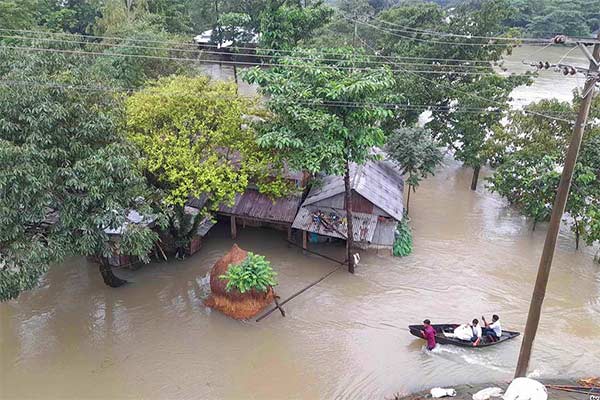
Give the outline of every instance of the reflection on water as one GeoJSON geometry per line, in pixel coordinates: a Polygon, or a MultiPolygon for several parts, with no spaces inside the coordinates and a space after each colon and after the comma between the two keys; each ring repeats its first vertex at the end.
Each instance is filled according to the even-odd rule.
{"type": "MultiPolygon", "coordinates": [[[[149,264],[138,271],[119,272],[133,283],[117,290],[104,286],[96,267],[78,258],[50,270],[39,289],[23,294],[19,300],[0,305],[1,339],[0,398],[143,398],[272,399],[291,398],[380,398],[436,385],[510,379],[518,356],[520,338],[496,347],[477,350],[444,346],[431,353],[422,350],[424,342],[408,334],[407,325],[429,317],[433,322],[461,322],[498,312],[505,328],[522,331],[544,237],[544,226],[532,233],[530,223],[482,188],[475,193],[468,190],[472,172],[449,160],[441,172],[418,188],[411,207],[415,252],[404,259],[390,258],[384,251],[363,253],[355,276],[340,271],[286,305],[287,318],[275,313],[261,322],[236,322],[204,307],[201,299],[206,295],[206,275],[210,267],[233,243],[227,236],[227,227],[217,226],[199,254],[182,262],[149,264]]],[[[600,375],[600,266],[592,261],[593,249],[575,250],[573,238],[566,232],[560,239],[531,366],[534,376],[600,375]]],[[[244,248],[267,255],[279,273],[279,293],[283,299],[331,270],[333,264],[286,246],[284,234],[267,230],[241,229],[238,242],[244,248]]],[[[317,250],[342,258],[343,247],[317,246],[317,250]]]]}

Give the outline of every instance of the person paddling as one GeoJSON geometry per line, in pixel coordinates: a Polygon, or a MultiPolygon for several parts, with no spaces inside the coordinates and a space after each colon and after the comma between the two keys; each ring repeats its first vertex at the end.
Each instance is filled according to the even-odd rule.
{"type": "Polygon", "coordinates": [[[483,327],[482,332],[483,336],[489,336],[496,340],[500,339],[502,335],[502,330],[498,315],[494,314],[492,317],[492,323],[488,323],[482,315],[482,320],[485,326],[483,327]]]}
{"type": "Polygon", "coordinates": [[[434,349],[436,345],[436,341],[435,337],[436,333],[434,328],[431,325],[431,323],[429,319],[425,319],[423,322],[424,329],[422,331],[421,329],[421,334],[427,341],[427,349],[431,351],[432,350],[434,349]]]}

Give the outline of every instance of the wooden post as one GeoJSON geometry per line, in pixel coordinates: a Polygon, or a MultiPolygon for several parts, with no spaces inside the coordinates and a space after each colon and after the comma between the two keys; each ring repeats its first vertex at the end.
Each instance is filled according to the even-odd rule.
{"type": "Polygon", "coordinates": [[[236,217],[232,215],[231,218],[231,235],[232,239],[236,239],[237,237],[237,230],[236,221],[236,217]]]}
{"type": "Polygon", "coordinates": [[[355,265],[353,256],[352,252],[353,248],[353,239],[354,241],[353,233],[352,206],[353,208],[352,199],[352,188],[350,182],[350,171],[348,158],[345,163],[345,173],[344,177],[345,193],[345,203],[347,223],[347,232],[346,236],[347,246],[347,254],[348,270],[351,274],[355,272],[355,265]]]}
{"type": "Polygon", "coordinates": [[[290,243],[292,240],[292,230],[291,226],[288,226],[287,233],[287,238],[290,243]]]}
{"type": "Polygon", "coordinates": [[[471,186],[471,190],[474,191],[477,189],[478,182],[481,166],[477,166],[473,168],[473,174],[471,186]]]}
{"type": "Polygon", "coordinates": [[[307,231],[302,231],[302,246],[304,250],[307,250],[307,244],[308,240],[307,235],[307,231]]]}
{"type": "Polygon", "coordinates": [[[276,295],[274,297],[274,301],[276,305],[276,308],[279,309],[280,312],[283,317],[287,316],[286,315],[284,310],[279,303],[279,301],[278,301],[280,297],[276,295]]]}
{"type": "MultiPolygon", "coordinates": [[[[557,192],[539,266],[525,329],[523,340],[515,373],[515,377],[522,377],[526,375],[533,345],[540,319],[542,306],[548,281],[561,221],[563,216],[579,151],[581,144],[593,96],[594,88],[598,78],[592,77],[598,70],[598,62],[600,62],[600,44],[595,44],[593,52],[593,58],[590,62],[589,72],[583,92],[585,96],[582,101],[577,119],[575,123],[571,140],[567,153],[561,178],[557,192]]],[[[597,38],[600,39],[600,32],[597,38]]]]}

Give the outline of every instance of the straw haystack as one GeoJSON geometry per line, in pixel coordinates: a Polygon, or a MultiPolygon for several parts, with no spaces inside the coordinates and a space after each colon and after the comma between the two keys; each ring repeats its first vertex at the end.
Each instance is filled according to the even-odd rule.
{"type": "Polygon", "coordinates": [[[218,310],[235,319],[248,319],[258,314],[261,310],[274,301],[274,292],[271,287],[267,292],[251,291],[243,293],[233,288],[229,291],[226,290],[227,280],[218,277],[226,273],[230,265],[241,263],[247,256],[247,252],[234,244],[229,252],[216,262],[211,270],[210,277],[210,281],[211,295],[204,301],[207,306],[218,310]]]}

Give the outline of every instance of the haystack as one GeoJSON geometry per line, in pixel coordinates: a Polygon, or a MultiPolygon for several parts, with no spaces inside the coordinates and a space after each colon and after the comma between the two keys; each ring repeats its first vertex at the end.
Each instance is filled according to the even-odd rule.
{"type": "Polygon", "coordinates": [[[267,292],[261,292],[253,290],[243,293],[233,287],[230,291],[226,291],[227,280],[218,277],[226,273],[230,265],[241,263],[247,256],[247,252],[234,244],[229,252],[216,262],[212,268],[210,275],[210,281],[211,295],[204,301],[207,306],[218,310],[235,319],[248,319],[258,314],[261,310],[274,301],[274,291],[270,287],[267,292]]]}

